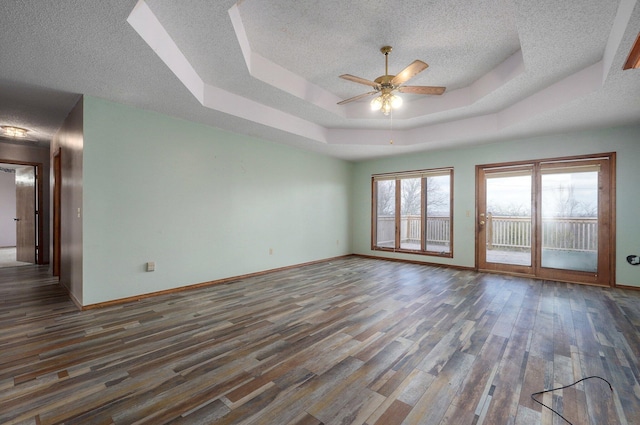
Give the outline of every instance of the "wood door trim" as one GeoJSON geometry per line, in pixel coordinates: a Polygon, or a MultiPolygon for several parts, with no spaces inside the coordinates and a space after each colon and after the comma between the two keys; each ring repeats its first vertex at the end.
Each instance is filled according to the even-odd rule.
{"type": "MultiPolygon", "coordinates": [[[[601,166],[598,185],[603,195],[598,197],[598,206],[599,216],[608,217],[608,221],[602,225],[598,224],[598,266],[603,265],[604,269],[599,269],[597,273],[578,271],[563,270],[564,280],[602,286],[615,287],[615,191],[615,152],[606,157],[603,155],[599,156],[600,160],[596,162],[601,166]]],[[[559,280],[558,273],[555,269],[543,268],[540,262],[535,274],[540,277],[551,280],[559,280]]]]}
{"type": "MultiPolygon", "coordinates": [[[[476,270],[486,272],[495,272],[525,276],[534,276],[535,258],[534,251],[535,235],[531,234],[531,265],[527,266],[525,265],[494,263],[488,263],[486,259],[486,249],[481,249],[481,239],[486,239],[486,234],[483,234],[484,238],[481,238],[481,229],[486,233],[486,228],[489,224],[485,195],[486,191],[486,176],[493,174],[500,174],[503,168],[498,165],[491,165],[487,167],[480,165],[476,167],[476,211],[475,224],[476,232],[475,236],[476,244],[476,270]],[[485,205],[480,206],[480,199],[484,199],[485,205]],[[485,222],[484,227],[480,224],[481,220],[485,222]],[[481,213],[486,214],[480,218],[481,213]]],[[[504,172],[526,172],[531,175],[532,179],[531,185],[531,192],[533,197],[535,192],[535,183],[533,180],[535,165],[533,161],[529,161],[516,164],[506,164],[504,172]]],[[[531,199],[532,207],[532,223],[535,210],[533,208],[533,199],[531,199]]]]}
{"type": "Polygon", "coordinates": [[[61,176],[62,172],[61,161],[61,150],[60,147],[54,155],[53,160],[53,199],[52,212],[53,226],[52,233],[53,237],[52,270],[53,276],[60,277],[61,255],[60,251],[61,247],[61,176]]]}

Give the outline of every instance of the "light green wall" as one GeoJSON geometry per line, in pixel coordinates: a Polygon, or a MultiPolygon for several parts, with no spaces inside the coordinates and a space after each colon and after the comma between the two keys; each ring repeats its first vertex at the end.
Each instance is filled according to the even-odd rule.
{"type": "Polygon", "coordinates": [[[299,150],[87,96],[84,103],[83,304],[86,305],[328,258],[351,253],[349,223],[349,193],[352,164],[299,150]],[[156,261],[156,272],[146,272],[143,267],[147,261],[156,261]]]}
{"type": "Polygon", "coordinates": [[[253,138],[90,97],[84,97],[84,128],[82,226],[82,304],[87,305],[353,253],[474,267],[475,164],[480,164],[617,151],[617,284],[640,286],[640,267],[631,266],[624,260],[628,254],[640,254],[640,227],[637,223],[640,198],[636,185],[640,178],[640,125],[519,140],[461,149],[414,154],[352,164],[253,138]],[[454,166],[454,259],[373,252],[370,248],[371,199],[370,174],[444,166],[454,166]],[[156,272],[143,271],[146,261],[156,261],[156,272]]]}
{"type": "Polygon", "coordinates": [[[593,131],[564,134],[511,141],[467,148],[415,154],[362,162],[355,165],[352,183],[352,240],[354,253],[469,267],[475,266],[474,248],[475,238],[475,165],[482,164],[610,152],[617,152],[617,185],[616,282],[621,285],[640,286],[640,266],[631,266],[626,261],[626,256],[631,254],[640,255],[640,224],[638,217],[640,208],[640,126],[630,126],[593,131]],[[371,175],[378,173],[434,168],[446,166],[454,166],[454,258],[449,259],[427,256],[377,252],[370,249],[371,233],[371,175]]]}

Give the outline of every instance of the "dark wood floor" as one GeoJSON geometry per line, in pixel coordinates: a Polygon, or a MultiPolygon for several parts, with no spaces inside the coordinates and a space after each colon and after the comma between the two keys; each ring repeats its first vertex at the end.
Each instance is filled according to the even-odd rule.
{"type": "Polygon", "coordinates": [[[606,289],[351,257],[215,286],[80,313],[45,270],[34,266],[0,270],[0,424],[163,424],[429,424],[561,424],[565,422],[529,399],[531,393],[593,375],[604,377],[613,384],[613,393],[603,381],[593,379],[540,398],[576,424],[640,424],[640,292],[606,289]]]}

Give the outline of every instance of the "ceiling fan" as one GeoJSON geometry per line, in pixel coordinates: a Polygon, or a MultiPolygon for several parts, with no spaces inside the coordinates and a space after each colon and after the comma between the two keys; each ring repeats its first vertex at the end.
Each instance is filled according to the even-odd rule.
{"type": "Polygon", "coordinates": [[[385,75],[378,77],[373,81],[347,74],[341,75],[340,78],[361,84],[371,86],[375,90],[338,102],[339,106],[368,96],[379,93],[380,95],[372,100],[371,105],[372,110],[380,110],[387,116],[393,108],[399,107],[402,103],[402,99],[398,96],[394,95],[393,92],[433,95],[440,95],[445,92],[446,87],[422,86],[408,86],[402,85],[419,73],[425,70],[429,66],[424,62],[419,60],[415,60],[397,75],[389,75],[388,70],[388,55],[392,50],[392,46],[384,46],[380,50],[385,56],[385,75]]]}

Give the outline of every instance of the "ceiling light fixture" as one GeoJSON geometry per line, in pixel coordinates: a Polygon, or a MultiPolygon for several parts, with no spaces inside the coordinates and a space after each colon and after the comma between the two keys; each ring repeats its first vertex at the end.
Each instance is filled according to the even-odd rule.
{"type": "Polygon", "coordinates": [[[397,109],[402,106],[403,101],[401,97],[393,94],[390,89],[382,88],[382,94],[372,100],[370,105],[373,111],[378,110],[382,111],[385,116],[390,114],[393,109],[397,109]]]}
{"type": "Polygon", "coordinates": [[[4,135],[9,137],[16,138],[26,138],[28,130],[23,128],[11,126],[1,126],[2,131],[4,135]]]}
{"type": "Polygon", "coordinates": [[[632,69],[636,69],[640,68],[640,32],[637,38],[629,53],[628,59],[623,67],[623,70],[632,69]]]}

